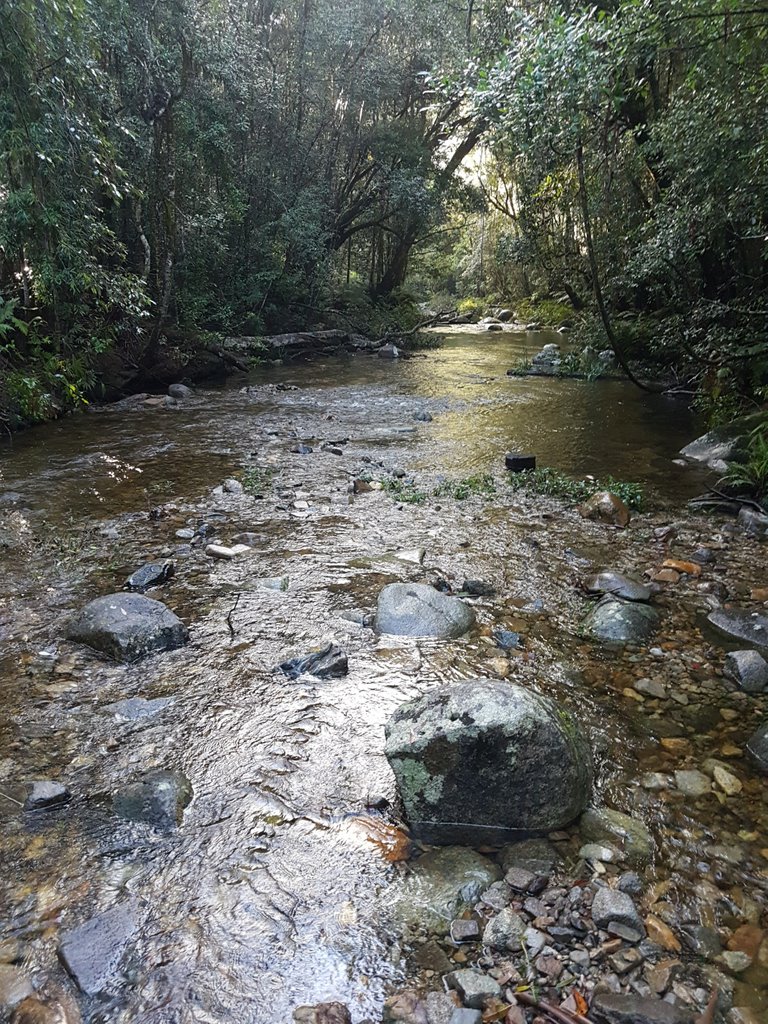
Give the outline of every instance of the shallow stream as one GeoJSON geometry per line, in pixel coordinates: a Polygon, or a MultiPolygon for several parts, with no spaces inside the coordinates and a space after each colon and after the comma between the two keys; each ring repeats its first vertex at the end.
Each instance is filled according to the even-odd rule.
{"type": "MultiPolygon", "coordinates": [[[[594,566],[641,573],[707,542],[718,554],[702,581],[721,584],[742,604],[765,580],[758,544],[681,510],[682,500],[702,489],[702,476],[671,463],[699,426],[680,399],[645,395],[625,383],[506,377],[506,369],[554,336],[456,329],[441,348],[396,363],[366,356],[268,368],[197,393],[177,408],[142,403],[134,410],[114,407],[28,431],[0,450],[0,498],[8,547],[0,549],[0,784],[50,777],[66,783],[75,797],[65,810],[29,816],[0,803],[0,952],[21,962],[38,983],[71,987],[55,956],[60,932],[127,897],[139,901],[141,922],[120,980],[99,999],[78,998],[85,1021],[288,1023],[295,1006],[335,999],[350,1005],[355,1022],[377,1018],[385,994],[407,979],[424,976],[392,912],[408,868],[397,856],[394,812],[370,808],[396,797],[383,752],[383,722],[400,703],[438,682],[482,675],[508,676],[565,701],[591,732],[599,764],[597,799],[645,818],[658,844],[646,877],[675,922],[703,919],[727,927],[760,920],[768,878],[768,814],[763,783],[742,757],[744,741],[766,712],[766,698],[729,692],[720,676],[723,648],[700,628],[712,593],[695,580],[662,590],[656,600],[666,614],[654,646],[607,652],[579,635],[586,604],[579,583],[594,566]],[[168,558],[177,563],[174,579],[149,595],[165,601],[191,627],[191,645],[131,666],[111,665],[62,639],[67,618],[90,599],[122,588],[126,576],[144,562],[168,558]],[[386,582],[441,578],[459,586],[466,577],[490,582],[497,596],[476,601],[481,629],[466,638],[442,643],[381,638],[341,614],[372,607],[386,582]],[[509,449],[535,453],[541,466],[641,482],[651,493],[651,508],[621,533],[585,520],[556,501],[511,492],[503,478],[503,454],[509,449]],[[191,779],[195,796],[178,831],[163,833],[114,818],[108,796],[120,782],[153,767],[179,768],[191,779]],[[429,482],[491,471],[497,477],[497,494],[402,505],[384,491],[350,495],[354,478],[386,478],[393,469],[429,482]],[[672,787],[654,791],[639,785],[642,774],[700,766],[708,756],[728,759],[744,788],[734,797],[687,800],[672,787]],[[285,679],[274,666],[332,640],[349,653],[350,675],[338,680],[285,679]],[[207,558],[198,539],[227,541],[245,529],[261,536],[253,554],[230,564],[207,558]],[[160,711],[134,721],[109,706],[136,695],[170,698],[160,711]],[[523,634],[523,649],[504,657],[487,634],[498,623],[523,634]],[[223,479],[262,481],[263,497],[211,492],[223,479]],[[671,699],[643,699],[632,689],[633,680],[661,678],[671,699]],[[652,531],[674,520],[678,534],[670,550],[652,531]],[[424,565],[393,555],[424,547],[424,565]],[[175,536],[183,527],[198,531],[192,544],[175,536]],[[273,590],[265,581],[286,577],[287,589],[273,590]],[[661,737],[681,739],[674,751],[660,745],[661,737]]],[[[742,1002],[768,1014],[768,969],[757,964],[735,980],[742,1002]]]]}

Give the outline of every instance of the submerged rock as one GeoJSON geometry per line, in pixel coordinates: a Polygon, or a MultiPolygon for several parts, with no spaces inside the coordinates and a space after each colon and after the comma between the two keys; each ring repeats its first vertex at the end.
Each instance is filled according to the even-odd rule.
{"type": "Polygon", "coordinates": [[[649,605],[620,600],[612,596],[605,596],[590,611],[584,621],[584,630],[592,637],[598,640],[617,643],[634,643],[641,642],[649,637],[657,627],[659,619],[658,612],[649,605]]]}
{"type": "Polygon", "coordinates": [[[67,631],[68,639],[81,643],[118,661],[135,661],[155,652],[176,649],[189,640],[188,630],[181,620],[162,603],[138,594],[120,593],[98,598],[86,605],[71,623],[67,631]]]}
{"type": "Polygon", "coordinates": [[[567,825],[581,813],[590,797],[592,777],[591,753],[588,742],[568,711],[563,707],[520,686],[489,680],[474,680],[437,688],[399,707],[387,724],[385,752],[396,777],[407,820],[425,841],[478,843],[499,841],[518,833],[546,832],[567,825]]]}
{"type": "Polygon", "coordinates": [[[631,517],[630,511],[622,500],[616,495],[608,491],[596,492],[577,509],[582,517],[617,526],[624,528],[629,524],[631,517]]]}
{"type": "Polygon", "coordinates": [[[117,977],[121,960],[137,926],[138,916],[136,904],[131,900],[96,915],[81,925],[63,933],[58,951],[62,963],[85,995],[97,995],[108,987],[117,977]]]}
{"type": "Polygon", "coordinates": [[[33,987],[27,975],[18,967],[4,964],[0,964],[0,1011],[11,1009],[33,994],[33,987]]]}
{"type": "Polygon", "coordinates": [[[412,869],[399,889],[393,893],[394,901],[392,916],[401,929],[412,932],[424,931],[439,935],[447,935],[453,920],[465,909],[474,905],[489,886],[501,878],[501,871],[497,865],[477,852],[464,847],[446,847],[430,851],[413,863],[412,869]]]}
{"type": "Polygon", "coordinates": [[[768,615],[743,609],[731,608],[717,608],[708,615],[708,622],[716,629],[728,637],[740,640],[762,647],[768,647],[768,615]]]}
{"type": "Polygon", "coordinates": [[[650,600],[651,592],[648,587],[624,575],[611,571],[603,571],[589,578],[585,583],[585,588],[588,593],[610,595],[625,600],[636,602],[646,602],[650,600]]]}
{"type": "Polygon", "coordinates": [[[633,865],[640,865],[650,860],[653,850],[653,840],[648,830],[643,823],[619,811],[605,807],[600,808],[590,808],[584,812],[579,822],[579,829],[585,841],[601,843],[606,842],[619,848],[624,854],[628,862],[633,865]]]}
{"type": "Polygon", "coordinates": [[[113,808],[118,815],[131,821],[147,823],[158,829],[167,830],[173,828],[181,823],[184,810],[190,803],[193,793],[192,786],[184,774],[178,771],[155,769],[146,773],[137,781],[126,785],[115,792],[112,799],[113,808]]]}
{"type": "Polygon", "coordinates": [[[385,587],[379,595],[375,623],[376,630],[380,633],[417,637],[455,638],[465,633],[474,626],[476,619],[473,609],[458,598],[443,594],[427,584],[404,584],[396,583],[385,587]]]}
{"type": "Polygon", "coordinates": [[[298,1007],[293,1013],[293,1020],[298,1024],[351,1024],[351,1018],[349,1010],[344,1004],[337,1002],[331,1002],[314,1005],[298,1007]]]}
{"type": "Polygon", "coordinates": [[[132,697],[107,705],[104,710],[126,721],[136,721],[157,714],[174,701],[169,697],[149,699],[138,697],[132,697]]]}
{"type": "Polygon", "coordinates": [[[164,583],[174,575],[175,567],[171,561],[147,563],[138,569],[126,580],[125,588],[132,591],[141,592],[151,587],[164,583]]]}
{"type": "Polygon", "coordinates": [[[341,648],[334,644],[328,644],[325,648],[301,657],[290,660],[281,664],[278,669],[291,679],[296,679],[303,674],[308,673],[320,678],[338,678],[348,674],[348,659],[346,654],[341,648]]]}
{"type": "Polygon", "coordinates": [[[185,385],[180,383],[175,383],[168,386],[168,395],[172,398],[178,400],[183,400],[192,397],[193,393],[191,389],[185,385]]]}

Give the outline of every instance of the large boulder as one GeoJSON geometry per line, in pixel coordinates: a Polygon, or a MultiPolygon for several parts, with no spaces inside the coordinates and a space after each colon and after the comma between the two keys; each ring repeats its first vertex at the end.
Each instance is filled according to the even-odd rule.
{"type": "Polygon", "coordinates": [[[446,595],[425,584],[398,584],[387,585],[379,595],[375,623],[376,630],[380,633],[417,637],[455,638],[461,636],[473,627],[476,621],[473,609],[458,598],[446,595]]]}
{"type": "Polygon", "coordinates": [[[658,612],[650,606],[642,603],[620,600],[611,596],[606,596],[591,609],[584,621],[584,631],[594,639],[614,643],[637,643],[646,640],[657,627],[659,618],[658,612]]]}
{"type": "Polygon", "coordinates": [[[593,775],[590,746],[567,709],[518,685],[479,679],[437,688],[399,707],[387,723],[385,752],[396,777],[407,820],[415,832],[427,842],[477,844],[500,841],[565,827],[581,813],[589,800],[593,775]]]}
{"type": "Polygon", "coordinates": [[[768,647],[768,616],[758,612],[735,608],[717,608],[708,615],[708,622],[719,632],[730,638],[746,642],[761,647],[768,647]]]}
{"type": "Polygon", "coordinates": [[[162,603],[139,594],[129,593],[117,593],[98,598],[86,605],[71,623],[67,631],[67,637],[119,661],[133,662],[153,652],[175,649],[186,643],[189,638],[188,630],[181,620],[162,603]]]}

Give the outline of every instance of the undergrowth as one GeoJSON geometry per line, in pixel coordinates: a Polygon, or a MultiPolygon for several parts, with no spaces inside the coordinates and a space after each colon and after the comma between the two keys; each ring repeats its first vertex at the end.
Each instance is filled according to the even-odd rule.
{"type": "Polygon", "coordinates": [[[523,490],[533,493],[581,503],[599,491],[609,491],[618,496],[630,509],[641,510],[645,499],[643,488],[640,484],[618,480],[611,476],[602,479],[588,478],[575,478],[550,467],[535,469],[510,475],[510,487],[515,491],[523,490]]]}

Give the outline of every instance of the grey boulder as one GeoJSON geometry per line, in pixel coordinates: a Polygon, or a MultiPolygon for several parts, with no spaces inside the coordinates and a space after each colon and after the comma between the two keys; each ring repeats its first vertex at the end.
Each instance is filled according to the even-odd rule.
{"type": "Polygon", "coordinates": [[[755,650],[732,651],[726,655],[724,666],[724,672],[727,677],[736,682],[743,691],[750,693],[760,693],[768,687],[768,663],[764,657],[755,650]]]}
{"type": "Polygon", "coordinates": [[[439,687],[399,707],[387,723],[385,752],[396,778],[406,817],[417,834],[428,842],[482,844],[562,828],[581,814],[589,799],[592,781],[591,747],[569,712],[562,706],[523,687],[499,681],[478,679],[439,687]]]}
{"type": "Polygon", "coordinates": [[[397,584],[387,585],[379,595],[375,620],[375,629],[380,633],[416,637],[455,638],[461,636],[474,626],[476,620],[474,610],[458,598],[446,595],[425,584],[397,584]]]}
{"type": "Polygon", "coordinates": [[[598,640],[615,643],[633,643],[645,641],[657,627],[659,619],[658,612],[651,606],[633,601],[623,601],[611,596],[605,596],[590,611],[584,621],[584,628],[587,634],[598,640]]]}
{"type": "Polygon", "coordinates": [[[718,631],[728,637],[739,640],[762,647],[768,647],[768,617],[764,614],[736,608],[717,608],[708,615],[708,622],[718,631]]]}
{"type": "Polygon", "coordinates": [[[188,630],[178,617],[159,601],[135,593],[117,593],[98,598],[86,605],[70,624],[67,633],[68,639],[81,643],[118,661],[132,662],[155,652],[178,648],[189,640],[188,630]]]}

